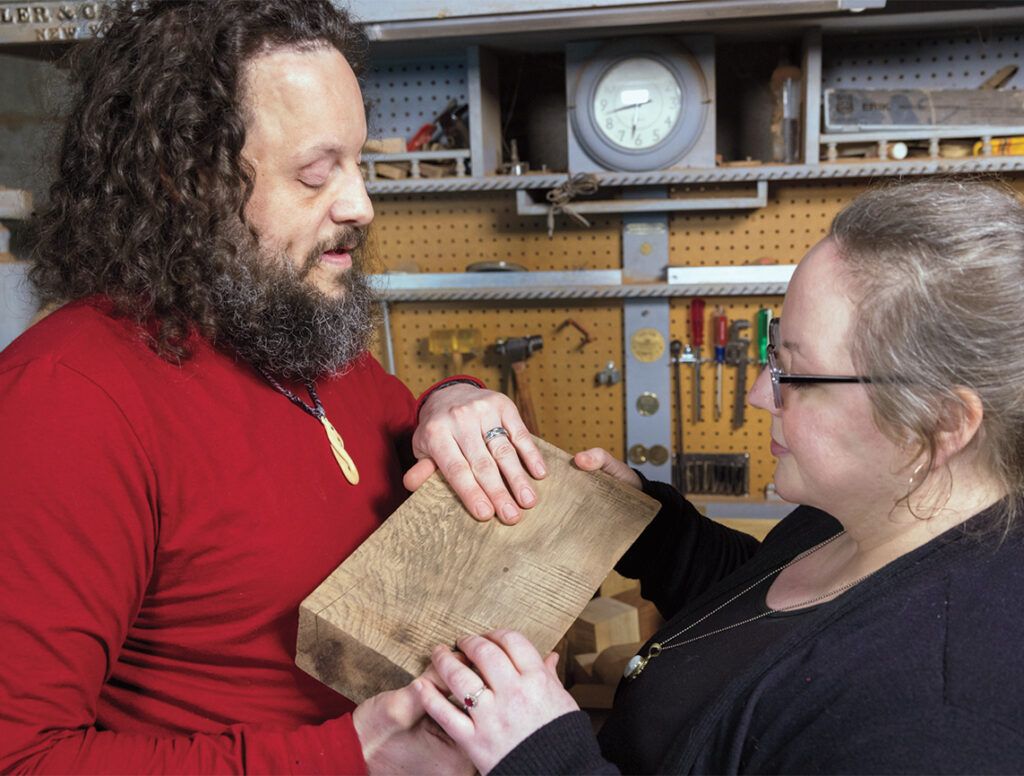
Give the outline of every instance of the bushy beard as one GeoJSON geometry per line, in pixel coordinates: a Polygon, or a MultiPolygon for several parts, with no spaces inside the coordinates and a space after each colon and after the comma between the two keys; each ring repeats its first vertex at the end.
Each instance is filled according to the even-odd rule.
{"type": "Polygon", "coordinates": [[[317,245],[305,259],[300,269],[286,256],[269,254],[246,229],[231,230],[237,258],[213,282],[212,296],[216,311],[214,342],[229,348],[257,369],[285,379],[314,379],[339,372],[367,350],[378,318],[378,299],[367,281],[366,229],[345,228],[334,237],[317,245]],[[336,275],[343,293],[335,298],[325,294],[308,279],[326,252],[354,243],[356,247],[351,250],[352,266],[336,275]]]}

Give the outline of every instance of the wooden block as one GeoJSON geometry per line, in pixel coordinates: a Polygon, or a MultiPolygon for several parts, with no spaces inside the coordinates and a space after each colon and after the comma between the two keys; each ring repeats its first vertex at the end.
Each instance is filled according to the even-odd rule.
{"type": "Polygon", "coordinates": [[[389,137],[385,138],[371,138],[367,140],[362,149],[364,153],[396,154],[403,153],[407,151],[406,141],[400,137],[389,137]]]}
{"type": "Polygon", "coordinates": [[[28,191],[15,189],[8,189],[0,187],[0,218],[15,219],[25,219],[31,216],[33,205],[32,193],[28,191]]]}
{"type": "Polygon", "coordinates": [[[592,653],[573,654],[570,660],[570,669],[569,673],[573,684],[584,683],[589,683],[594,681],[593,672],[593,664],[599,654],[593,651],[592,653]]]}
{"type": "Polygon", "coordinates": [[[614,644],[635,642],[639,640],[639,622],[636,608],[613,598],[600,597],[590,600],[568,633],[571,653],[600,652],[614,644]]]}
{"type": "Polygon", "coordinates": [[[665,623],[663,618],[655,605],[641,596],[639,587],[614,595],[616,599],[635,607],[638,613],[639,640],[646,641],[651,638],[660,628],[665,623]]]}
{"type": "Polygon", "coordinates": [[[619,593],[630,590],[639,588],[639,584],[638,580],[629,579],[612,570],[606,578],[599,589],[599,596],[610,597],[615,596],[619,593]]]}
{"type": "Polygon", "coordinates": [[[376,162],[375,167],[377,176],[381,178],[398,180],[407,178],[409,175],[409,164],[404,162],[392,163],[376,162]]]}
{"type": "Polygon", "coordinates": [[[610,685],[595,683],[588,684],[577,684],[570,688],[569,692],[581,709],[611,709],[616,688],[610,685]]]}
{"type": "Polygon", "coordinates": [[[556,645],[553,650],[558,656],[558,661],[556,665],[556,673],[563,686],[567,686],[569,656],[568,647],[568,641],[567,637],[563,636],[556,645]]]}
{"type": "Polygon", "coordinates": [[[592,673],[595,681],[616,687],[623,676],[623,672],[627,663],[643,645],[644,641],[638,641],[633,643],[613,645],[601,652],[595,660],[592,667],[592,673]]]}
{"type": "Polygon", "coordinates": [[[1012,90],[944,89],[825,89],[824,94],[824,125],[827,132],[886,130],[914,130],[935,127],[975,126],[1016,127],[1024,123],[1024,93],[1012,90]]]}
{"type": "MultiPolygon", "coordinates": [[[[550,474],[534,484],[539,504],[526,512],[518,525],[506,526],[496,520],[480,523],[471,517],[442,478],[436,473],[416,492],[300,605],[296,664],[356,703],[380,692],[403,686],[427,667],[431,650],[438,644],[452,644],[458,637],[502,627],[522,631],[543,655],[550,652],[583,608],[598,585],[659,509],[659,503],[599,472],[587,473],[574,467],[569,454],[537,439],[550,474]]],[[[620,607],[631,608],[613,599],[602,599],[620,607]]],[[[618,640],[636,641],[635,635],[618,640]]]]}
{"type": "Polygon", "coordinates": [[[419,168],[421,176],[425,178],[440,178],[450,176],[454,174],[454,168],[450,165],[429,163],[425,162],[419,162],[419,168]]]}

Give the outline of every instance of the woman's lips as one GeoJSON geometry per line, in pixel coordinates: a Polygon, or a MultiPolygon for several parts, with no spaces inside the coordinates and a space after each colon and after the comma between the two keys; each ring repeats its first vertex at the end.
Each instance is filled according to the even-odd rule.
{"type": "Polygon", "coordinates": [[[352,261],[351,255],[348,251],[338,252],[331,251],[321,254],[321,260],[326,263],[345,268],[351,267],[352,261]]]}
{"type": "Polygon", "coordinates": [[[770,451],[771,455],[777,457],[786,454],[790,451],[786,448],[780,445],[772,438],[770,445],[770,451]]]}

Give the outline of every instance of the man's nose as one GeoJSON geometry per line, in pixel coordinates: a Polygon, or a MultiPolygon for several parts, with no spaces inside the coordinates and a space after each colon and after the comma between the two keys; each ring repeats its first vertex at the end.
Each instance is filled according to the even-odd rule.
{"type": "Polygon", "coordinates": [[[353,173],[349,173],[343,176],[335,196],[331,204],[330,217],[334,223],[361,226],[367,226],[372,222],[374,215],[373,207],[367,192],[361,173],[358,169],[353,173]]]}

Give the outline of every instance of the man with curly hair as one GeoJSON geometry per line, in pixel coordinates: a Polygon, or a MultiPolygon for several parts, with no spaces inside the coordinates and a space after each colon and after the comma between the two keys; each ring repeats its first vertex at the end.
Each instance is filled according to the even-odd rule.
{"type": "Polygon", "coordinates": [[[32,279],[44,304],[59,307],[0,354],[0,644],[0,771],[109,772],[459,770],[466,761],[423,721],[418,699],[408,688],[354,705],[297,669],[293,663],[299,602],[395,509],[410,490],[439,467],[476,518],[512,521],[536,500],[527,472],[543,477],[543,462],[510,401],[462,378],[433,387],[418,402],[366,352],[374,324],[367,231],[373,215],[358,165],[367,127],[357,75],[366,43],[358,28],[325,0],[154,0],[122,4],[112,11],[102,39],[80,46],[75,74],[80,91],[63,137],[57,181],[40,219],[32,279]],[[511,435],[485,444],[483,433],[498,426],[511,435]]]}

